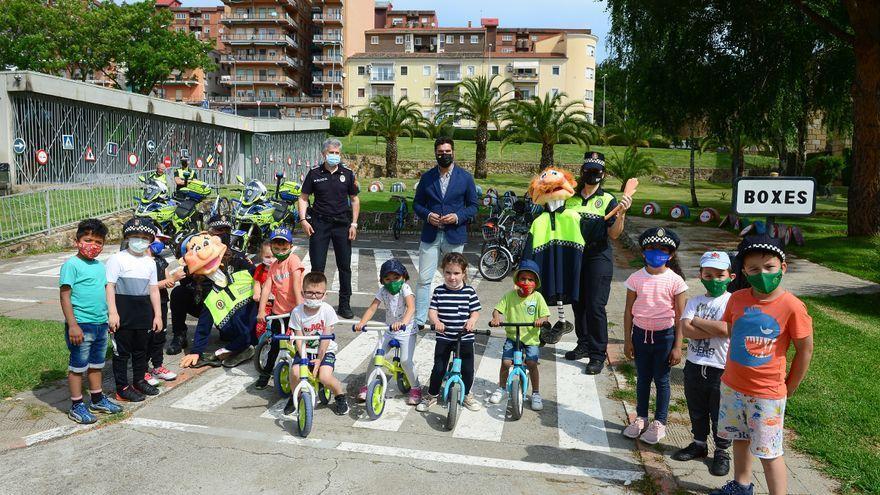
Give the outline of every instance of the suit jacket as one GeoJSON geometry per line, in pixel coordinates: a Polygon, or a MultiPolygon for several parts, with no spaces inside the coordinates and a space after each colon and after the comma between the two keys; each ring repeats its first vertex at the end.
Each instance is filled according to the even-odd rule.
{"type": "Polygon", "coordinates": [[[478,207],[478,202],[475,183],[471,174],[456,164],[453,168],[445,196],[441,193],[439,171],[437,166],[424,173],[418,183],[413,203],[414,210],[418,216],[424,220],[420,241],[429,243],[435,240],[439,229],[430,224],[427,220],[429,214],[433,212],[442,216],[454,212],[458,218],[457,224],[451,224],[442,226],[446,241],[452,244],[464,244],[467,240],[467,224],[475,217],[478,207]]]}

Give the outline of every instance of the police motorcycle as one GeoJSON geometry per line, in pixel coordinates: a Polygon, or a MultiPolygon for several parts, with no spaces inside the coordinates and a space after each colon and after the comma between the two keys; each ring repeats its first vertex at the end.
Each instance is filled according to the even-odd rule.
{"type": "Polygon", "coordinates": [[[154,222],[164,234],[171,238],[171,247],[176,248],[189,234],[200,230],[203,221],[202,216],[197,210],[197,205],[211,194],[212,190],[207,183],[197,180],[189,180],[187,185],[178,189],[173,198],[169,196],[167,184],[153,176],[138,176],[139,180],[144,183],[141,196],[133,198],[137,201],[134,214],[138,217],[149,218],[154,222]]]}
{"type": "Polygon", "coordinates": [[[274,195],[270,198],[266,186],[260,181],[254,178],[246,182],[241,176],[236,176],[237,182],[245,187],[238,199],[232,201],[233,222],[234,226],[231,238],[231,247],[242,252],[257,253],[263,240],[268,239],[269,234],[276,228],[282,225],[294,226],[298,221],[298,210],[296,205],[300,192],[300,185],[291,181],[283,181],[284,175],[281,171],[275,174],[276,180],[274,195]]]}

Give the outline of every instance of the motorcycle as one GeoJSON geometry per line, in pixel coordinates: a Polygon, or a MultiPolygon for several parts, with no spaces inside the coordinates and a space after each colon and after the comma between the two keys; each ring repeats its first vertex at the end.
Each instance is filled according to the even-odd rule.
{"type": "Polygon", "coordinates": [[[282,182],[284,173],[276,173],[276,183],[275,190],[272,200],[268,196],[268,190],[262,182],[255,179],[246,182],[239,176],[235,177],[239,184],[245,186],[238,200],[233,201],[233,221],[235,226],[231,238],[231,247],[243,252],[257,253],[263,240],[268,238],[272,231],[282,225],[294,226],[298,221],[298,211],[296,205],[300,191],[300,185],[294,182],[282,182]]]}
{"type": "Polygon", "coordinates": [[[179,189],[174,198],[170,198],[165,183],[145,176],[140,176],[139,180],[144,183],[141,197],[134,197],[138,204],[135,209],[135,216],[150,219],[158,226],[161,232],[171,238],[171,248],[178,247],[185,237],[191,233],[200,230],[203,222],[202,214],[197,211],[197,206],[200,202],[211,194],[211,187],[203,181],[191,180],[186,186],[179,189]]]}

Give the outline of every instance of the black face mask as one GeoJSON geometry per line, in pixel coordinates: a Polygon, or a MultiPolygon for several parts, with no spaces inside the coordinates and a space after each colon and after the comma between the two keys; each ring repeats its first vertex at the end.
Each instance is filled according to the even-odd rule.
{"type": "Polygon", "coordinates": [[[590,185],[595,185],[600,183],[603,176],[603,172],[598,170],[589,170],[584,172],[583,177],[584,183],[590,185]]]}
{"type": "Polygon", "coordinates": [[[231,233],[225,232],[217,235],[220,239],[222,243],[223,244],[228,247],[230,245],[231,239],[231,233]]]}
{"type": "Polygon", "coordinates": [[[448,168],[453,162],[454,158],[452,154],[437,154],[436,157],[437,164],[442,168],[448,168]]]}

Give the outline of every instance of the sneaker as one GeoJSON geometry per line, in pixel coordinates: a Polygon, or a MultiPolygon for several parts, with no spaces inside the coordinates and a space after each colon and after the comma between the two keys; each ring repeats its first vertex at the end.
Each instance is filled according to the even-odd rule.
{"type": "Polygon", "coordinates": [[[139,393],[146,395],[154,396],[159,394],[159,389],[152,385],[144,381],[139,381],[132,385],[139,393]]]}
{"type": "Polygon", "coordinates": [[[140,402],[145,400],[145,397],[131,386],[127,386],[121,390],[117,390],[116,395],[116,400],[120,401],[133,402],[140,402]]]}
{"type": "Polygon", "coordinates": [[[637,417],[623,430],[622,434],[628,438],[634,439],[640,436],[647,426],[647,418],[637,417]]]}
{"type": "Polygon", "coordinates": [[[114,402],[110,401],[106,396],[102,394],[101,400],[93,403],[89,405],[89,411],[97,413],[98,412],[108,414],[113,414],[122,412],[123,408],[114,402]]]}
{"type": "Polygon", "coordinates": [[[488,400],[491,404],[498,404],[502,401],[505,394],[505,389],[501,387],[497,387],[490,396],[488,400]]]}
{"type": "Polygon", "coordinates": [[[742,485],[734,480],[730,480],[724,485],[720,489],[710,492],[709,495],[754,495],[754,484],[751,483],[747,486],[742,485]]]}
{"type": "Polygon", "coordinates": [[[292,414],[293,413],[295,409],[294,402],[292,397],[289,397],[285,405],[283,410],[283,414],[287,416],[292,414]]]}
{"type": "Polygon", "coordinates": [[[232,368],[237,366],[246,361],[250,361],[254,357],[255,350],[253,346],[249,346],[238,353],[232,354],[221,361],[222,365],[227,368],[232,368]]]}
{"type": "Polygon", "coordinates": [[[335,413],[340,416],[346,415],[349,411],[349,407],[346,395],[340,395],[336,397],[336,409],[335,413]]]}
{"type": "Polygon", "coordinates": [[[408,396],[406,400],[406,404],[413,406],[417,405],[421,402],[422,398],[422,392],[421,387],[412,387],[409,392],[408,396]]]}
{"type": "Polygon", "coordinates": [[[640,440],[648,444],[655,445],[666,436],[666,425],[655,419],[655,420],[650,423],[646,431],[641,435],[640,440]]]}
{"type": "Polygon", "coordinates": [[[153,386],[155,386],[159,384],[160,383],[158,379],[153,376],[150,372],[146,372],[144,376],[144,381],[153,386]]]}
{"type": "Polygon", "coordinates": [[[364,387],[361,387],[357,396],[358,403],[359,402],[365,402],[366,400],[367,390],[368,390],[366,386],[362,386],[364,387]]]}
{"type": "Polygon", "coordinates": [[[267,388],[268,387],[269,379],[270,379],[269,375],[260,375],[256,381],[254,385],[257,390],[262,390],[267,388]]]}
{"type": "Polygon", "coordinates": [[[566,352],[564,356],[566,360],[577,360],[582,359],[588,357],[588,352],[586,346],[577,345],[572,351],[566,352]]]}
{"type": "Polygon", "coordinates": [[[728,452],[720,449],[716,449],[714,455],[712,463],[709,470],[712,475],[717,476],[725,476],[729,473],[730,467],[730,456],[728,452]]]}
{"type": "Polygon", "coordinates": [[[176,379],[178,375],[170,370],[163,366],[161,366],[152,369],[150,373],[155,377],[162,380],[167,381],[172,381],[176,379]]]}
{"type": "Polygon", "coordinates": [[[207,366],[214,367],[219,367],[222,365],[221,361],[212,352],[206,352],[201,354],[198,360],[192,367],[195,368],[199,368],[207,366]]]}
{"type": "Polygon", "coordinates": [[[428,393],[422,394],[422,399],[420,403],[416,407],[417,412],[424,412],[428,411],[430,407],[434,406],[438,401],[437,395],[432,395],[428,393]]]}
{"type": "Polygon", "coordinates": [[[71,407],[68,413],[68,417],[73,421],[80,424],[93,424],[98,420],[88,409],[84,403],[81,402],[76,405],[71,407]]]}
{"type": "Polygon", "coordinates": [[[705,458],[708,454],[708,449],[706,443],[700,444],[693,442],[687,446],[675,452],[672,456],[673,459],[679,461],[689,461],[700,458],[705,458]]]}
{"type": "Polygon", "coordinates": [[[169,355],[176,355],[181,353],[186,346],[186,340],[180,336],[174,335],[166,349],[166,353],[169,355]]]}
{"type": "Polygon", "coordinates": [[[541,411],[543,408],[543,402],[542,398],[538,392],[533,392],[531,396],[531,409],[534,411],[541,411]]]}
{"type": "Polygon", "coordinates": [[[589,362],[585,368],[584,373],[588,375],[597,375],[603,371],[604,365],[604,360],[596,359],[591,358],[589,362]]]}
{"type": "Polygon", "coordinates": [[[349,319],[353,318],[354,314],[349,304],[350,303],[340,303],[338,307],[337,313],[339,317],[345,319],[349,319]]]}
{"type": "Polygon", "coordinates": [[[472,411],[479,411],[482,407],[480,403],[474,398],[473,394],[469,394],[465,396],[463,404],[466,408],[472,411]]]}

